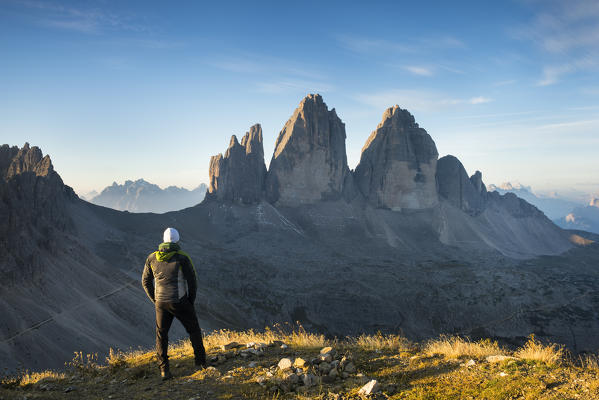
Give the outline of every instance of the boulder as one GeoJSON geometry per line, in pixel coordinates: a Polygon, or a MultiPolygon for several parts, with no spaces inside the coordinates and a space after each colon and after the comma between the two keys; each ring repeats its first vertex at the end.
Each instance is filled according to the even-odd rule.
{"type": "Polygon", "coordinates": [[[398,211],[404,209],[425,209],[435,207],[438,202],[435,174],[438,154],[435,143],[425,130],[419,127],[410,113],[396,106],[387,109],[383,115],[382,121],[372,133],[363,148],[360,162],[354,171],[354,180],[359,190],[373,207],[384,208],[398,211]]]}
{"type": "Polygon", "coordinates": [[[275,149],[267,175],[266,187],[267,199],[274,205],[293,206],[314,203],[325,200],[334,200],[342,198],[347,177],[351,178],[347,162],[345,143],[346,136],[344,124],[333,109],[329,111],[320,94],[311,94],[303,99],[280,133],[275,144],[275,149]]]}
{"type": "Polygon", "coordinates": [[[209,184],[207,198],[236,203],[250,204],[259,202],[264,196],[264,190],[266,171],[264,160],[262,128],[259,123],[252,126],[239,143],[235,134],[231,138],[229,146],[224,155],[220,154],[211,157],[209,171],[209,184]]]}

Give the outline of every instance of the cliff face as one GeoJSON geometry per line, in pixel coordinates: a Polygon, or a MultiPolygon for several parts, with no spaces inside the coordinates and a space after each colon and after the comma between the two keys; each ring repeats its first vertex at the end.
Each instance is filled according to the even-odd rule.
{"type": "Polygon", "coordinates": [[[266,189],[268,199],[272,204],[287,206],[315,203],[324,200],[336,200],[342,197],[346,181],[349,176],[345,145],[345,126],[333,109],[329,110],[320,95],[310,95],[304,98],[277,138],[274,154],[268,171],[266,189]]]}
{"type": "Polygon", "coordinates": [[[477,215],[485,209],[487,201],[487,191],[482,179],[482,174],[478,170],[473,176],[469,178],[461,162],[454,156],[448,155],[438,160],[436,176],[438,187],[439,196],[447,200],[455,206],[472,215],[477,215]]]}
{"type": "Polygon", "coordinates": [[[438,202],[435,175],[438,153],[434,142],[425,130],[419,127],[414,118],[408,111],[396,106],[385,111],[382,121],[371,135],[363,148],[360,162],[354,172],[355,184],[373,207],[395,210],[408,209],[424,209],[434,207],[438,202]]]}
{"type": "Polygon", "coordinates": [[[264,197],[264,191],[266,171],[264,160],[262,129],[260,125],[256,123],[244,136],[240,144],[234,134],[231,139],[229,146],[223,157],[222,153],[210,158],[208,198],[231,202],[248,204],[257,203],[264,197]]]}
{"type": "Polygon", "coordinates": [[[70,220],[65,209],[66,202],[77,198],[72,189],[64,184],[61,178],[54,170],[49,156],[44,156],[38,147],[31,147],[27,143],[21,148],[4,145],[0,147],[0,252],[4,255],[0,267],[9,282],[19,280],[26,276],[32,277],[39,266],[39,248],[51,251],[55,250],[53,232],[69,230],[70,220]]]}

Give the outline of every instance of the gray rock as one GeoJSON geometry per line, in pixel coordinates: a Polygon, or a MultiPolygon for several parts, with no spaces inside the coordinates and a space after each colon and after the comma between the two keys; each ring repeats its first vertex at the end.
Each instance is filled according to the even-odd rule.
{"type": "Polygon", "coordinates": [[[455,206],[472,215],[478,215],[485,209],[487,201],[487,191],[482,179],[482,174],[478,171],[469,179],[465,169],[460,161],[454,156],[448,155],[438,160],[436,176],[438,187],[438,192],[440,197],[447,200],[455,206]]]}
{"type": "Polygon", "coordinates": [[[345,144],[346,134],[344,125],[333,109],[329,111],[321,96],[312,94],[303,99],[278,136],[267,176],[266,192],[268,200],[275,205],[292,206],[315,203],[324,200],[334,200],[342,198],[346,178],[350,175],[347,160],[345,144]]]}
{"type": "Polygon", "coordinates": [[[279,361],[278,366],[279,370],[283,370],[290,369],[293,365],[293,363],[291,359],[287,358],[283,358],[279,361]]]}
{"type": "Polygon", "coordinates": [[[372,380],[367,383],[359,390],[358,394],[367,395],[369,395],[375,393],[379,390],[379,385],[377,381],[376,380],[372,380]]]}
{"type": "Polygon", "coordinates": [[[304,386],[308,387],[315,386],[317,383],[317,378],[315,375],[308,373],[303,375],[302,376],[302,381],[304,385],[304,386]]]}
{"type": "Polygon", "coordinates": [[[388,108],[383,115],[382,121],[372,133],[363,148],[360,162],[356,168],[354,174],[355,182],[359,190],[374,207],[396,210],[407,209],[425,209],[434,207],[438,202],[435,177],[436,165],[438,153],[434,142],[425,130],[419,127],[410,113],[396,105],[392,108],[388,108]]]}
{"type": "Polygon", "coordinates": [[[259,123],[252,126],[242,139],[241,145],[234,134],[231,138],[229,146],[224,156],[221,154],[211,157],[209,171],[209,184],[207,198],[230,202],[247,204],[258,203],[264,196],[264,186],[266,171],[264,159],[262,129],[259,123]]]}
{"type": "Polygon", "coordinates": [[[327,374],[330,372],[331,368],[331,367],[330,363],[324,361],[319,364],[319,371],[323,374],[327,374]]]}

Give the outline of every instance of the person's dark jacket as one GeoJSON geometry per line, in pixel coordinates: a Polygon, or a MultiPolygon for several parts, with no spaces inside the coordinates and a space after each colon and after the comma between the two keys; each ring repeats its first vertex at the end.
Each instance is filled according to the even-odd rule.
{"type": "Polygon", "coordinates": [[[186,295],[193,305],[195,300],[197,289],[196,275],[194,267],[190,257],[185,253],[181,251],[180,246],[176,243],[163,243],[159,245],[159,250],[149,255],[146,261],[142,277],[142,284],[147,295],[154,302],[162,302],[175,303],[181,301],[186,295]]]}

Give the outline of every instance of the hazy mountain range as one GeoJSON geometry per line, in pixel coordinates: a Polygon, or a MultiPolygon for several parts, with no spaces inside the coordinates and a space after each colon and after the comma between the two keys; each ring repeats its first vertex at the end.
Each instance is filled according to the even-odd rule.
{"type": "Polygon", "coordinates": [[[122,211],[137,212],[148,212],[161,213],[179,210],[199,204],[204,198],[207,189],[207,185],[201,184],[196,188],[192,190],[174,186],[170,186],[162,190],[158,185],[149,183],[143,179],[139,179],[134,181],[128,180],[122,185],[114,183],[89,199],[92,203],[122,211]]]}
{"type": "Polygon", "coordinates": [[[489,191],[496,191],[502,194],[510,192],[536,206],[547,215],[550,219],[554,220],[563,217],[572,211],[573,209],[582,205],[580,202],[555,194],[552,196],[542,196],[535,194],[530,186],[524,186],[520,184],[507,182],[497,186],[493,184],[489,185],[489,191]]]}
{"type": "Polygon", "coordinates": [[[555,221],[561,227],[569,229],[576,229],[583,230],[599,234],[599,198],[593,198],[588,205],[574,208],[569,214],[564,217],[560,218],[555,221]]]}
{"type": "MultiPolygon", "coordinates": [[[[303,99],[280,131],[268,169],[265,164],[261,125],[253,125],[240,141],[233,135],[225,152],[211,158],[207,199],[197,206],[163,214],[121,212],[80,200],[53,169],[50,158],[35,147],[0,146],[0,269],[4,278],[0,283],[0,357],[9,370],[19,365],[34,369],[62,365],[77,351],[104,354],[111,347],[152,346],[154,341],[154,309],[139,284],[145,257],[157,247],[166,226],[179,229],[182,247],[194,260],[200,285],[196,305],[202,327],[207,330],[219,328],[259,329],[277,322],[301,322],[305,328],[338,337],[363,332],[401,332],[414,341],[445,333],[495,338],[506,343],[522,343],[530,333],[568,345],[574,352],[599,348],[599,278],[595,272],[599,254],[596,235],[560,229],[537,208],[512,193],[488,192],[479,170],[469,175],[455,156],[439,157],[435,142],[408,111],[395,106],[384,111],[382,120],[365,143],[359,165],[352,171],[347,166],[345,124],[318,94],[303,99]]],[[[181,326],[174,323],[171,339],[184,335],[181,326]]]]}

